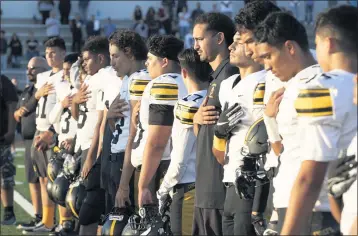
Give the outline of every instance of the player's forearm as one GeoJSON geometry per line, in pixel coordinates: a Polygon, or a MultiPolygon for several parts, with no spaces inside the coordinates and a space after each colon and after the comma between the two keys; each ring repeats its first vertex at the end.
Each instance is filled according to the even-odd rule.
{"type": "Polygon", "coordinates": [[[63,112],[63,108],[61,104],[62,103],[56,103],[56,104],[52,110],[51,111],[49,115],[49,121],[52,125],[53,124],[60,122],[60,119],[63,112]]]}
{"type": "Polygon", "coordinates": [[[300,234],[302,229],[308,227],[307,221],[318,198],[327,168],[327,163],[316,163],[313,161],[304,161],[301,165],[300,171],[297,177],[294,185],[292,189],[288,208],[286,214],[284,223],[281,234],[284,235],[296,235],[300,234]]]}
{"type": "Polygon", "coordinates": [[[71,113],[73,118],[77,121],[78,121],[79,115],[79,104],[73,102],[71,106],[71,113]]]}
{"type": "Polygon", "coordinates": [[[282,141],[278,141],[274,143],[271,143],[271,147],[274,152],[276,156],[280,156],[283,151],[283,146],[281,142],[282,141]]]}
{"type": "Polygon", "coordinates": [[[106,123],[107,114],[107,110],[105,109],[103,112],[103,116],[102,121],[100,127],[100,132],[99,141],[99,145],[98,143],[99,147],[97,153],[97,157],[100,156],[102,150],[103,144],[103,140],[104,134],[106,123]]]}
{"type": "Polygon", "coordinates": [[[165,149],[165,145],[159,145],[154,142],[147,142],[144,153],[142,162],[142,166],[138,185],[139,188],[147,188],[157,169],[160,163],[163,154],[165,149]]]}
{"type": "Polygon", "coordinates": [[[341,219],[342,205],[342,200],[340,199],[335,199],[332,195],[328,195],[328,197],[330,205],[330,209],[333,216],[337,222],[338,223],[340,223],[341,219]]]}
{"type": "Polygon", "coordinates": [[[130,180],[132,176],[134,169],[135,169],[131,162],[131,154],[134,137],[129,137],[128,140],[125,152],[124,162],[123,164],[122,173],[117,173],[120,174],[121,174],[120,183],[121,188],[126,189],[130,188],[129,187],[130,180]]]}

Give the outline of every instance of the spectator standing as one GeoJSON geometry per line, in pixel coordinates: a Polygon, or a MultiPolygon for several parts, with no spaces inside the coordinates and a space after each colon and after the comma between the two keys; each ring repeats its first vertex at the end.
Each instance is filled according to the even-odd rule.
{"type": "Polygon", "coordinates": [[[109,38],[110,35],[115,31],[116,31],[116,25],[112,23],[112,21],[110,17],[108,17],[108,23],[104,25],[103,29],[104,31],[104,33],[107,38],[109,38]]]}
{"type": "Polygon", "coordinates": [[[194,39],[192,33],[192,29],[185,35],[184,44],[185,49],[192,48],[193,48],[194,44],[194,39]]]}
{"type": "Polygon", "coordinates": [[[232,18],[233,9],[232,6],[232,1],[221,1],[220,4],[220,12],[223,14],[227,15],[228,17],[232,18]]]}
{"type": "MultiPolygon", "coordinates": [[[[138,4],[135,8],[134,12],[133,13],[133,19],[135,22],[135,24],[138,24],[143,18],[141,7],[138,4]]],[[[134,27],[135,29],[135,26],[134,27]]]]}
{"type": "Polygon", "coordinates": [[[9,45],[11,52],[10,52],[12,67],[15,68],[19,68],[20,66],[20,62],[23,51],[22,53],[22,46],[21,42],[15,32],[12,36],[11,40],[9,44],[9,45]]]}
{"type": "Polygon", "coordinates": [[[39,42],[34,38],[34,34],[33,31],[29,31],[29,37],[26,42],[27,47],[26,56],[26,60],[29,60],[34,57],[39,56],[39,52],[38,48],[39,42]]]}
{"type": "Polygon", "coordinates": [[[140,20],[142,21],[139,21],[139,23],[135,25],[134,30],[136,32],[142,37],[145,39],[149,38],[148,37],[149,30],[148,25],[144,23],[144,20],[140,20]]]}
{"type": "Polygon", "coordinates": [[[81,18],[79,14],[77,14],[75,19],[72,19],[70,25],[70,27],[72,35],[72,52],[79,52],[81,51],[82,39],[82,28],[83,22],[82,24],[81,18]]]}
{"type": "Polygon", "coordinates": [[[95,17],[95,15],[92,15],[91,18],[92,19],[88,21],[86,25],[87,38],[91,37],[92,36],[100,35],[100,22],[95,17]]]}
{"type": "Polygon", "coordinates": [[[160,23],[161,21],[161,26],[164,28],[165,34],[170,35],[168,34],[172,34],[172,21],[169,14],[168,9],[168,8],[163,6],[162,8],[159,8],[158,12],[158,16],[160,23]]]}
{"type": "Polygon", "coordinates": [[[56,20],[56,15],[55,11],[51,11],[49,19],[48,17],[45,24],[46,26],[46,32],[48,39],[55,37],[59,37],[60,35],[60,22],[57,18],[56,20]]]}
{"type": "Polygon", "coordinates": [[[216,13],[220,12],[219,11],[217,4],[218,3],[213,3],[212,7],[212,11],[210,12],[216,13]]]}
{"type": "Polygon", "coordinates": [[[168,17],[172,23],[173,19],[173,9],[175,5],[175,0],[162,0],[162,6],[164,9],[166,13],[167,15],[168,13],[168,17]]]}
{"type": "Polygon", "coordinates": [[[59,3],[59,9],[61,17],[60,20],[62,25],[68,25],[69,23],[69,16],[71,9],[71,4],[70,0],[60,0],[59,3]]]}
{"type": "Polygon", "coordinates": [[[79,10],[81,17],[82,22],[86,23],[87,21],[88,8],[90,0],[79,0],[79,10]]]}
{"type": "Polygon", "coordinates": [[[187,0],[178,0],[177,7],[177,17],[179,17],[179,13],[182,12],[184,7],[187,9],[188,9],[187,2],[187,0]]]}
{"type": "Polygon", "coordinates": [[[292,0],[294,1],[290,1],[290,7],[293,15],[297,20],[301,20],[298,18],[300,17],[299,14],[299,6],[300,2],[297,0],[292,0]]]}
{"type": "Polygon", "coordinates": [[[145,22],[148,26],[149,30],[148,31],[148,37],[155,35],[159,33],[160,26],[160,22],[159,22],[154,8],[152,7],[150,7],[147,12],[145,22]]]}
{"type": "Polygon", "coordinates": [[[189,31],[190,27],[190,17],[191,17],[187,10],[187,7],[183,7],[182,9],[182,13],[181,11],[178,16],[179,16],[179,29],[180,37],[183,41],[186,35],[189,31]]]}
{"type": "Polygon", "coordinates": [[[192,11],[191,17],[191,21],[194,22],[195,22],[195,19],[200,15],[204,13],[204,12],[201,8],[201,3],[199,2],[197,2],[196,7],[196,9],[192,11]]]}
{"type": "Polygon", "coordinates": [[[307,25],[309,24],[313,24],[313,17],[314,1],[312,0],[306,0],[305,3],[305,21],[307,25]]]}
{"type": "Polygon", "coordinates": [[[3,30],[1,30],[0,38],[1,44],[0,43],[1,60],[1,70],[5,70],[7,67],[7,51],[8,45],[7,41],[5,37],[5,31],[3,30]]]}
{"type": "Polygon", "coordinates": [[[50,17],[50,13],[54,8],[54,2],[51,0],[39,0],[38,3],[38,8],[42,16],[42,24],[45,24],[47,19],[50,17]]]}

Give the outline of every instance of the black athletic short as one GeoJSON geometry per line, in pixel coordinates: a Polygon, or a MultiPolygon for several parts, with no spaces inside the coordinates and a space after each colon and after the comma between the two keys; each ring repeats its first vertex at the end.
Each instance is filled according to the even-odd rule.
{"type": "Polygon", "coordinates": [[[25,148],[25,156],[24,160],[25,170],[26,179],[28,182],[29,183],[39,183],[39,179],[38,176],[35,171],[33,166],[33,162],[31,156],[31,147],[33,143],[33,140],[26,139],[24,140],[25,148]]]}
{"type": "Polygon", "coordinates": [[[79,221],[81,225],[88,225],[99,222],[101,217],[101,215],[105,213],[105,192],[103,189],[97,188],[99,189],[95,189],[88,191],[80,210],[79,217],[79,221]]]}
{"type": "MultiPolygon", "coordinates": [[[[312,212],[312,213],[308,219],[307,218],[308,223],[308,227],[304,229],[301,230],[302,235],[341,235],[340,233],[340,229],[339,225],[335,220],[332,215],[331,212],[312,212]]],[[[283,226],[287,208],[277,208],[278,217],[277,232],[281,231],[283,226]]]]}
{"type": "MultiPolygon", "coordinates": [[[[47,168],[48,160],[51,156],[52,155],[52,151],[53,150],[49,149],[45,151],[38,151],[34,146],[34,141],[31,146],[31,157],[34,170],[38,176],[43,178],[47,177],[47,168]]],[[[42,132],[37,130],[34,136],[34,137],[44,132],[42,132]]]]}

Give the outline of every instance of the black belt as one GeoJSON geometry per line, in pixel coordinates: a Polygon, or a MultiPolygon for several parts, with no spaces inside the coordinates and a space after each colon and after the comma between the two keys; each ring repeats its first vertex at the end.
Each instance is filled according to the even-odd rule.
{"type": "Polygon", "coordinates": [[[118,153],[110,153],[109,156],[109,161],[112,162],[116,162],[122,154],[123,153],[125,152],[120,152],[118,153]]]}

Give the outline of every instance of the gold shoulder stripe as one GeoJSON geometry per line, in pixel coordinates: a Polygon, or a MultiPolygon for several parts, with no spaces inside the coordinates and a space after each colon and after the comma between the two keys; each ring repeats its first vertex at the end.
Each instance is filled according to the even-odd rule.
{"type": "Polygon", "coordinates": [[[260,83],[256,86],[253,98],[253,101],[254,105],[263,105],[264,103],[265,86],[265,83],[260,83]]]}
{"type": "Polygon", "coordinates": [[[178,85],[174,84],[162,83],[155,83],[157,84],[153,84],[153,85],[150,92],[151,96],[158,100],[177,100],[178,98],[178,85]]]}
{"type": "Polygon", "coordinates": [[[329,89],[304,89],[300,91],[300,92],[295,102],[295,108],[298,114],[298,116],[315,117],[325,116],[329,116],[333,115],[333,105],[329,89]]]}
{"type": "Polygon", "coordinates": [[[129,93],[130,91],[130,95],[138,96],[142,96],[143,92],[144,92],[145,88],[150,81],[148,80],[135,80],[131,82],[129,93]]]}
{"type": "Polygon", "coordinates": [[[192,125],[193,123],[193,118],[195,114],[198,110],[198,108],[194,107],[192,107],[186,106],[182,104],[178,104],[176,109],[175,114],[176,118],[182,122],[180,123],[192,125]]]}

